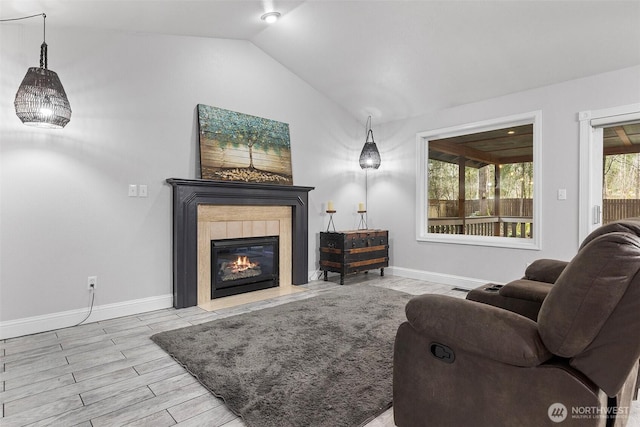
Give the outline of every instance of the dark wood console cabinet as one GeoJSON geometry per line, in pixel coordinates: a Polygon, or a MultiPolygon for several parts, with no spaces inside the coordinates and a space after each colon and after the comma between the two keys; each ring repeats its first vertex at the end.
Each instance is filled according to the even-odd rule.
{"type": "Polygon", "coordinates": [[[380,275],[384,277],[384,268],[388,266],[389,257],[388,252],[388,230],[365,229],[352,231],[326,232],[320,232],[320,268],[324,273],[324,278],[326,282],[328,271],[340,273],[340,284],[344,285],[344,275],[380,268],[380,275]]]}

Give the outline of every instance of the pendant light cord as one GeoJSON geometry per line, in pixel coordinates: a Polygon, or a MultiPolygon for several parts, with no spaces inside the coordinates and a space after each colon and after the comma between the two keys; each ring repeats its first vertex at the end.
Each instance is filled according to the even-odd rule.
{"type": "Polygon", "coordinates": [[[0,22],[6,22],[22,20],[42,16],[43,18],[43,42],[41,46],[40,59],[40,68],[48,69],[47,50],[48,52],[46,41],[46,14],[44,13],[37,14],[23,17],[4,19],[0,19],[0,22]]]}
{"type": "Polygon", "coordinates": [[[41,16],[46,19],[46,14],[44,13],[39,13],[41,14],[37,14],[23,17],[13,18],[4,19],[0,19],[0,22],[5,22],[21,20],[27,19],[35,17],[41,16]]]}

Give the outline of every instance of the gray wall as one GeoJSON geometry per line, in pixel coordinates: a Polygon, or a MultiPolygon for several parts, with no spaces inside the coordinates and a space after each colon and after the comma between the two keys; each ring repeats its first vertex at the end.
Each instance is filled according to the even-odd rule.
{"type": "Polygon", "coordinates": [[[95,304],[102,307],[171,294],[171,192],[165,178],[197,178],[197,103],[201,103],[285,122],[290,124],[294,184],[317,187],[310,194],[310,269],[317,265],[316,233],[326,227],[325,202],[332,198],[342,212],[335,220],[338,227],[351,228],[358,201],[364,197],[364,181],[356,161],[364,138],[364,126],[252,44],[245,41],[54,29],[48,30],[49,67],[59,74],[73,109],[72,119],[64,130],[46,130],[23,126],[15,115],[12,99],[28,67],[37,65],[41,33],[33,28],[12,25],[1,27],[0,96],[0,322],[75,310],[84,312],[88,306],[87,275],[99,276],[95,304]],[[127,184],[148,184],[149,198],[127,198],[127,184]]]}
{"type": "MultiPolygon", "coordinates": [[[[318,232],[327,228],[326,201],[333,200],[338,211],[334,219],[339,230],[358,227],[357,204],[365,199],[364,174],[356,162],[365,137],[364,117],[353,118],[249,42],[241,41],[60,29],[48,31],[49,67],[60,75],[73,109],[72,121],[64,130],[55,131],[24,127],[14,114],[13,97],[28,67],[37,65],[41,32],[19,24],[0,27],[0,320],[4,325],[41,315],[40,329],[58,313],[78,312],[79,321],[88,304],[87,275],[98,275],[97,307],[115,306],[171,294],[171,194],[165,178],[197,178],[197,133],[196,104],[202,103],[290,123],[294,184],[317,187],[310,194],[310,268],[317,268],[318,232]],[[149,198],[127,198],[127,184],[148,184],[149,198]]],[[[486,280],[506,281],[521,275],[526,262],[542,257],[569,259],[577,249],[578,187],[578,112],[640,102],[640,66],[441,111],[397,122],[373,125],[383,161],[380,169],[369,174],[369,227],[390,229],[392,263],[401,274],[411,270],[486,280]],[[541,252],[415,242],[415,133],[539,109],[543,110],[543,223],[541,252]],[[556,201],[556,189],[567,188],[568,200],[556,201]]],[[[50,327],[64,326],[50,321],[50,327]]]]}
{"type": "Polygon", "coordinates": [[[538,258],[572,259],[578,247],[579,139],[578,111],[595,110],[631,104],[640,102],[640,67],[634,67],[466,105],[458,106],[406,120],[386,124],[376,138],[382,150],[383,166],[370,180],[370,197],[373,211],[391,231],[391,262],[394,267],[439,273],[445,280],[447,275],[502,282],[521,277],[527,263],[538,258]],[[415,240],[416,133],[527,112],[542,110],[542,189],[542,209],[541,250],[537,251],[421,242],[415,240]],[[567,200],[557,200],[557,191],[561,188],[567,189],[567,200]]]}

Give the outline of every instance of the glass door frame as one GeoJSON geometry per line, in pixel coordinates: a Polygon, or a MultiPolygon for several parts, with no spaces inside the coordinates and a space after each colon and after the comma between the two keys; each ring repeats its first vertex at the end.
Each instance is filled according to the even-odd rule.
{"type": "Polygon", "coordinates": [[[591,110],[579,112],[578,116],[580,123],[580,156],[579,179],[579,245],[586,238],[589,233],[602,224],[602,191],[603,157],[603,128],[623,124],[640,121],[640,103],[598,110],[591,110]]]}

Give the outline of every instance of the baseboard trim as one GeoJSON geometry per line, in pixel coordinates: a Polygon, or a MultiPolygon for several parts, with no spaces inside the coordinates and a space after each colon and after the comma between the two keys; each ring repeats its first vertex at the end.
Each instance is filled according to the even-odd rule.
{"type": "Polygon", "coordinates": [[[322,270],[318,269],[316,270],[312,270],[308,271],[308,273],[307,277],[309,282],[317,280],[322,280],[323,274],[322,270]]]}
{"type": "MultiPolygon", "coordinates": [[[[482,279],[472,278],[428,271],[412,269],[392,266],[385,268],[385,274],[437,283],[470,290],[488,283],[503,284],[503,283],[495,281],[482,279]]],[[[318,280],[322,280],[321,275],[321,270],[308,271],[309,281],[318,280]]]]}
{"type": "MultiPolygon", "coordinates": [[[[87,309],[73,310],[32,317],[0,322],[0,339],[5,339],[38,333],[72,326],[82,320],[87,313],[87,309]]],[[[108,304],[94,307],[90,317],[84,323],[88,323],[143,313],[161,309],[173,307],[173,294],[159,296],[108,304]]],[[[472,289],[490,282],[499,283],[494,281],[412,269],[391,266],[385,269],[385,272],[391,275],[427,281],[467,289],[472,289]]],[[[309,280],[320,280],[319,270],[308,272],[309,280]]]]}
{"type": "Polygon", "coordinates": [[[390,275],[438,283],[469,290],[490,283],[502,284],[499,282],[488,280],[466,277],[434,272],[397,267],[392,266],[385,269],[390,275]]]}
{"type": "MultiPolygon", "coordinates": [[[[0,322],[0,339],[5,339],[38,333],[72,326],[81,321],[89,313],[87,308],[19,319],[0,322]]],[[[89,323],[142,313],[162,309],[173,307],[173,294],[164,295],[98,306],[94,306],[92,313],[85,323],[89,323]]]]}

